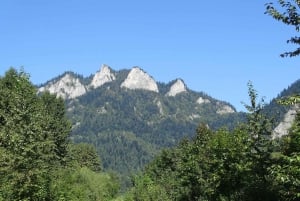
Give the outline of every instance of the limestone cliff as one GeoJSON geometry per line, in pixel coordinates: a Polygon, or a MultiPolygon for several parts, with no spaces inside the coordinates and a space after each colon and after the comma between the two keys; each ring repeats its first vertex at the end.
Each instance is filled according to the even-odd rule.
{"type": "Polygon", "coordinates": [[[48,83],[46,86],[39,88],[38,92],[48,91],[53,94],[57,94],[56,95],[65,99],[71,98],[75,98],[82,95],[86,93],[87,91],[85,87],[80,81],[78,78],[76,78],[70,74],[68,73],[66,73],[63,77],[58,80],[57,81],[48,83]]]}
{"type": "Polygon", "coordinates": [[[209,102],[212,102],[208,99],[202,98],[204,97],[199,97],[196,102],[199,104],[211,103],[209,102]]]}
{"type": "Polygon", "coordinates": [[[124,82],[121,85],[122,88],[135,89],[139,89],[157,92],[157,93],[159,92],[157,84],[155,80],[141,69],[137,67],[133,67],[135,68],[132,68],[124,82]]]}
{"type": "Polygon", "coordinates": [[[299,106],[295,106],[289,110],[285,115],[283,121],[279,123],[277,127],[274,130],[272,134],[272,137],[275,138],[279,138],[283,136],[288,134],[288,132],[292,125],[295,119],[297,112],[298,110],[299,112],[299,106]]]}
{"type": "Polygon", "coordinates": [[[169,96],[176,96],[176,95],[187,91],[185,83],[180,79],[177,79],[175,83],[171,85],[173,86],[170,87],[170,89],[166,95],[169,96]]]}
{"type": "Polygon", "coordinates": [[[91,87],[97,88],[101,86],[106,83],[114,81],[116,78],[114,74],[112,72],[109,66],[105,65],[102,65],[101,70],[95,73],[92,80],[90,84],[91,87]]]}

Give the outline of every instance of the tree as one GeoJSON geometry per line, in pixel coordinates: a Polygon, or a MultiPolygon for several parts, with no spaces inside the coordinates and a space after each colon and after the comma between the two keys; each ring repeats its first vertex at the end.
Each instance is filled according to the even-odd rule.
{"type": "MultiPolygon", "coordinates": [[[[282,0],[278,0],[278,4],[285,10],[283,11],[282,11],[275,7],[273,3],[267,3],[266,6],[266,11],[265,13],[270,15],[271,16],[275,19],[284,23],[285,24],[293,26],[297,32],[299,32],[300,24],[300,13],[299,15],[300,1],[298,0],[290,1],[282,0]]],[[[281,54],[281,57],[291,57],[298,56],[300,53],[300,46],[296,50],[288,52],[281,54]]],[[[286,42],[289,43],[295,44],[299,46],[300,45],[300,37],[296,36],[291,38],[286,42]]]]}
{"type": "Polygon", "coordinates": [[[46,94],[38,97],[36,88],[31,83],[27,74],[22,71],[19,72],[13,68],[6,72],[5,76],[0,78],[0,160],[0,200],[18,200],[22,201],[39,200],[51,200],[50,186],[51,178],[51,172],[59,165],[64,163],[70,130],[70,124],[64,114],[64,102],[60,99],[56,99],[54,95],[46,94]]]}
{"type": "Polygon", "coordinates": [[[93,171],[98,172],[102,171],[101,170],[101,164],[100,159],[97,153],[96,148],[92,145],[85,143],[80,143],[78,144],[70,144],[69,147],[69,158],[71,165],[76,166],[76,165],[80,167],[86,167],[93,171]]]}
{"type": "Polygon", "coordinates": [[[131,189],[125,196],[125,201],[168,201],[175,200],[170,198],[170,196],[165,189],[165,186],[162,185],[151,179],[150,176],[146,175],[139,175],[134,178],[134,188],[131,189]]]}
{"type": "Polygon", "coordinates": [[[248,82],[248,92],[250,100],[250,105],[244,104],[248,112],[248,119],[245,130],[246,130],[249,136],[249,149],[248,156],[251,163],[251,171],[250,176],[247,180],[246,189],[246,194],[247,200],[276,200],[276,194],[272,191],[270,187],[270,183],[268,179],[268,168],[271,163],[271,153],[273,152],[272,139],[271,141],[273,121],[268,118],[263,112],[264,104],[264,100],[257,101],[258,95],[251,82],[248,82]]]}
{"type": "Polygon", "coordinates": [[[66,116],[64,99],[58,98],[54,95],[50,94],[49,92],[45,92],[38,97],[41,101],[42,108],[41,108],[40,112],[43,112],[43,118],[41,122],[41,126],[43,127],[43,132],[45,133],[45,137],[47,137],[52,140],[55,146],[52,154],[56,157],[54,161],[62,163],[65,163],[65,157],[68,151],[67,149],[69,144],[69,135],[71,131],[71,124],[66,116]]]}
{"type": "Polygon", "coordinates": [[[151,163],[147,167],[143,175],[136,178],[134,182],[134,187],[130,193],[131,198],[127,200],[150,200],[155,196],[159,195],[166,200],[182,200],[186,201],[193,200],[214,200],[218,201],[229,200],[227,201],[242,200],[245,196],[244,190],[247,183],[246,179],[252,179],[250,176],[252,164],[247,154],[249,150],[248,133],[244,130],[238,129],[232,132],[232,133],[225,129],[220,130],[215,132],[210,130],[204,123],[197,128],[196,135],[192,140],[185,139],[175,148],[165,150],[151,163]]]}
{"type": "Polygon", "coordinates": [[[51,182],[52,200],[65,201],[100,201],[104,200],[106,201],[110,200],[114,200],[119,191],[119,182],[117,177],[112,174],[95,172],[86,167],[77,167],[73,168],[62,168],[53,175],[55,179],[51,182]]]}
{"type": "MultiPolygon", "coordinates": [[[[268,169],[270,178],[272,179],[273,187],[278,193],[281,199],[281,200],[294,201],[300,200],[300,168],[299,170],[300,164],[300,114],[298,111],[296,118],[292,127],[290,130],[288,135],[283,137],[282,141],[283,141],[282,149],[278,156],[276,157],[274,162],[268,169]]],[[[296,0],[292,1],[278,0],[278,2],[285,11],[281,12],[274,7],[273,3],[266,4],[266,13],[270,15],[275,19],[280,21],[288,25],[294,26],[296,31],[299,32],[300,26],[300,16],[299,12],[300,6],[300,1],[296,0]]],[[[284,99],[279,100],[279,103],[286,105],[295,105],[300,103],[300,95],[296,94],[288,97],[284,99]]],[[[287,52],[280,55],[283,57],[291,56],[291,57],[300,55],[300,48],[298,47],[295,51],[287,52]]],[[[294,36],[286,42],[294,44],[300,45],[300,37],[294,36]]]]}
{"type": "Polygon", "coordinates": [[[283,137],[281,140],[283,142],[281,145],[281,150],[279,154],[274,158],[274,162],[269,168],[269,175],[273,182],[273,187],[278,193],[281,199],[282,200],[291,201],[295,201],[300,200],[300,157],[300,113],[297,113],[293,125],[290,130],[288,135],[283,137]]]}

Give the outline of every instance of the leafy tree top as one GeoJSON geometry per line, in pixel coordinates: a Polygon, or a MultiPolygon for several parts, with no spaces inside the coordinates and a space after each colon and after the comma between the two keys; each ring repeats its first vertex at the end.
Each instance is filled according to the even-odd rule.
{"type": "MultiPolygon", "coordinates": [[[[298,0],[288,1],[282,0],[278,0],[277,2],[277,6],[274,5],[274,3],[269,3],[265,4],[266,6],[266,11],[265,13],[270,15],[271,16],[275,19],[285,24],[293,26],[297,32],[299,32],[300,26],[300,16],[299,12],[300,6],[300,1],[298,0]],[[279,6],[283,9],[279,9],[278,7],[279,6]]],[[[284,57],[291,57],[298,56],[300,53],[300,46],[299,48],[300,42],[300,37],[296,36],[295,36],[286,41],[288,42],[286,43],[291,43],[296,45],[299,47],[295,49],[295,50],[283,53],[279,56],[284,57]]]]}

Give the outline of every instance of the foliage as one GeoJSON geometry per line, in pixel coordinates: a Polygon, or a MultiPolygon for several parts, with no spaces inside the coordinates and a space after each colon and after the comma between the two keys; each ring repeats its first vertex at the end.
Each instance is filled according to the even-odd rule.
{"type": "Polygon", "coordinates": [[[263,98],[259,103],[257,100],[257,93],[253,86],[253,85],[250,81],[248,84],[248,92],[250,100],[250,105],[244,104],[249,113],[248,118],[247,124],[245,125],[245,129],[249,136],[249,150],[248,154],[251,162],[251,176],[248,180],[246,193],[246,197],[251,200],[276,200],[276,194],[272,191],[270,187],[270,183],[268,179],[268,174],[267,169],[271,163],[271,155],[274,150],[273,150],[271,138],[272,137],[273,119],[270,120],[263,112],[264,102],[263,98]]]}
{"type": "MultiPolygon", "coordinates": [[[[273,188],[277,191],[279,195],[281,200],[285,200],[292,201],[300,200],[300,168],[300,115],[298,111],[296,118],[292,127],[288,135],[283,137],[281,147],[281,151],[274,160],[273,164],[268,168],[270,177],[273,183],[273,188]]],[[[279,5],[285,10],[281,12],[273,6],[273,3],[266,4],[267,13],[277,20],[281,21],[285,24],[295,27],[296,31],[299,32],[300,24],[300,13],[299,15],[300,2],[299,0],[289,1],[282,0],[278,0],[279,5]]],[[[299,92],[298,90],[295,94],[288,96],[278,101],[280,104],[289,105],[298,105],[300,101],[299,92]]],[[[297,48],[296,50],[282,54],[282,57],[290,56],[291,57],[300,55],[300,48],[297,48]]],[[[298,45],[300,44],[300,37],[294,36],[286,42],[298,45]]]]}
{"type": "Polygon", "coordinates": [[[135,189],[131,189],[133,190],[128,194],[126,195],[124,200],[127,201],[135,200],[152,201],[169,201],[171,200],[164,189],[164,187],[159,184],[155,183],[150,177],[146,176],[136,176],[134,186],[135,184],[135,189]]]}
{"type": "Polygon", "coordinates": [[[189,90],[174,97],[166,96],[166,94],[174,82],[168,84],[158,83],[160,93],[142,90],[131,90],[120,88],[121,83],[127,78],[128,71],[122,71],[115,73],[116,80],[91,90],[83,96],[70,100],[66,100],[68,109],[67,114],[73,123],[73,129],[71,135],[72,142],[79,143],[81,142],[93,144],[96,148],[97,152],[101,155],[103,169],[116,171],[121,174],[123,178],[129,178],[131,173],[140,170],[153,159],[154,155],[161,149],[174,146],[185,136],[189,138],[193,136],[199,122],[207,122],[211,128],[216,129],[225,125],[231,128],[235,126],[237,122],[241,122],[245,120],[243,113],[219,114],[216,112],[225,105],[232,106],[225,102],[216,100],[205,94],[192,91],[189,90]],[[199,96],[210,102],[201,104],[197,103],[199,96]]]}
{"type": "Polygon", "coordinates": [[[278,101],[280,104],[287,105],[296,105],[300,103],[300,95],[292,95],[294,96],[290,96],[282,99],[278,101]]]}
{"type": "Polygon", "coordinates": [[[247,153],[248,149],[247,142],[247,136],[244,132],[238,131],[231,133],[226,130],[221,130],[217,132],[210,131],[204,124],[198,128],[196,137],[192,141],[186,140],[182,141],[180,145],[176,148],[163,151],[146,169],[143,177],[138,177],[134,182],[134,187],[128,197],[132,200],[149,200],[152,193],[150,192],[158,186],[160,190],[158,194],[167,195],[166,200],[240,200],[243,194],[244,184],[248,175],[251,170],[251,164],[248,159],[247,153]],[[142,190],[144,197],[134,196],[139,195],[142,190]]]}
{"type": "Polygon", "coordinates": [[[283,121],[285,115],[288,111],[294,107],[294,106],[290,104],[296,104],[297,102],[297,94],[300,94],[300,79],[296,81],[286,88],[282,90],[283,91],[279,93],[276,98],[275,98],[268,104],[263,106],[263,113],[270,118],[274,119],[274,125],[278,125],[279,123],[283,121]]]}
{"type": "Polygon", "coordinates": [[[270,175],[269,168],[273,162],[271,157],[273,149],[270,136],[271,132],[270,126],[271,122],[262,114],[263,103],[257,103],[257,94],[250,82],[249,87],[250,105],[246,107],[249,111],[248,120],[246,124],[242,124],[232,131],[225,129],[220,129],[217,131],[210,130],[205,124],[201,124],[196,131],[196,136],[190,140],[186,139],[181,142],[177,147],[165,150],[151,163],[146,168],[142,176],[135,178],[133,189],[128,193],[127,200],[151,200],[151,195],[159,193],[164,196],[167,195],[166,200],[183,200],[187,201],[192,200],[238,201],[245,200],[250,201],[254,200],[263,201],[268,200],[273,201],[280,200],[270,175]],[[140,194],[144,195],[142,197],[136,196],[140,194]]]}
{"type": "Polygon", "coordinates": [[[46,201],[49,196],[49,180],[51,169],[55,166],[63,163],[66,153],[67,138],[70,131],[70,125],[64,115],[64,104],[62,100],[54,98],[53,95],[47,94],[40,97],[37,96],[35,87],[29,81],[29,76],[22,72],[18,72],[11,68],[0,81],[0,139],[1,161],[0,171],[1,179],[0,195],[7,200],[32,200],[33,198],[46,201]]]}
{"type": "MultiPolygon", "coordinates": [[[[266,13],[273,17],[275,19],[282,22],[282,23],[293,26],[297,32],[299,32],[300,24],[300,14],[299,16],[300,1],[298,0],[289,1],[283,0],[279,0],[277,1],[279,6],[282,7],[283,11],[282,11],[273,4],[275,3],[267,3],[266,6],[266,13]]],[[[298,56],[300,53],[300,48],[297,48],[296,50],[288,52],[281,54],[282,57],[287,57],[287,56],[291,57],[298,56]]],[[[291,38],[286,42],[289,43],[295,44],[299,46],[300,44],[300,37],[296,36],[291,38]]]]}
{"type": "Polygon", "coordinates": [[[53,200],[64,201],[70,201],[68,200],[77,201],[105,201],[112,200],[117,194],[119,189],[118,180],[112,175],[105,173],[97,173],[93,171],[86,167],[79,168],[75,168],[59,169],[54,176],[53,182],[51,184],[51,190],[53,193],[53,200]]]}
{"type": "Polygon", "coordinates": [[[278,157],[274,158],[274,162],[268,169],[273,182],[273,188],[277,190],[282,200],[295,201],[300,199],[300,168],[299,170],[300,164],[300,114],[298,113],[288,136],[284,136],[282,140],[283,142],[281,146],[281,152],[278,157]]]}
{"type": "Polygon", "coordinates": [[[37,200],[41,201],[54,200],[108,200],[115,196],[118,190],[118,184],[117,179],[114,175],[99,173],[100,169],[100,162],[94,148],[89,145],[71,145],[68,139],[71,128],[71,125],[65,115],[65,105],[63,100],[47,93],[37,95],[37,89],[29,82],[29,76],[24,72],[11,69],[6,72],[5,76],[0,78],[0,190],[0,200],[11,201],[26,201],[37,200]],[[76,188],[80,186],[81,192],[76,188]]]}
{"type": "Polygon", "coordinates": [[[82,143],[78,143],[80,144],[69,144],[69,150],[68,159],[71,164],[72,165],[82,167],[80,168],[86,167],[93,171],[98,172],[100,172],[102,167],[101,166],[100,158],[95,148],[95,147],[90,144],[82,143]]]}

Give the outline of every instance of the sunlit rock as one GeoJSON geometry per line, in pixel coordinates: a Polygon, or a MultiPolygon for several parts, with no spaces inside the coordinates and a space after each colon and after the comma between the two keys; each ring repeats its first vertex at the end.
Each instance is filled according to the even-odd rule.
{"type": "Polygon", "coordinates": [[[86,93],[87,90],[86,89],[84,85],[80,82],[78,78],[76,78],[68,73],[67,73],[60,79],[54,82],[51,82],[46,85],[46,86],[39,88],[38,92],[48,91],[53,94],[55,94],[60,97],[65,98],[63,99],[75,98],[82,95],[86,93]]]}
{"type": "Polygon", "coordinates": [[[199,104],[211,103],[209,102],[212,102],[208,99],[202,98],[204,97],[199,97],[196,102],[199,104]]]}
{"type": "Polygon", "coordinates": [[[169,96],[176,96],[176,95],[187,91],[186,86],[182,80],[181,79],[177,79],[175,83],[171,85],[173,86],[170,87],[170,89],[166,95],[169,96]]]}
{"type": "Polygon", "coordinates": [[[236,112],[235,111],[231,106],[227,105],[221,105],[220,103],[220,106],[217,111],[217,114],[222,114],[220,115],[224,114],[228,114],[236,112]]]}
{"type": "Polygon", "coordinates": [[[298,110],[299,112],[299,106],[295,106],[289,110],[285,115],[283,121],[279,123],[277,127],[274,130],[272,134],[272,137],[275,138],[279,138],[283,136],[288,134],[289,130],[291,127],[295,119],[297,112],[298,110]]]}
{"type": "Polygon", "coordinates": [[[129,73],[127,77],[123,83],[122,82],[121,87],[131,89],[139,89],[152,91],[157,92],[159,92],[157,84],[154,79],[138,67],[134,67],[129,73]]]}
{"type": "Polygon", "coordinates": [[[114,74],[112,73],[110,67],[106,65],[102,65],[101,70],[95,73],[95,74],[90,85],[91,86],[95,88],[99,87],[106,83],[114,81],[116,78],[114,74]]]}

